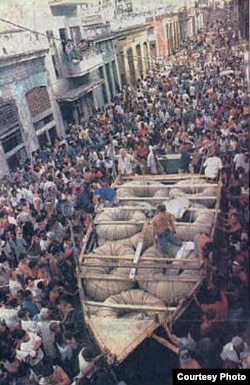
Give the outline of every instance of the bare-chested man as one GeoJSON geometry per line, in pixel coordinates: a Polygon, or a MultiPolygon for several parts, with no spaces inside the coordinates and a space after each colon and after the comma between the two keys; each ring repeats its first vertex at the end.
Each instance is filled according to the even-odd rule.
{"type": "Polygon", "coordinates": [[[157,243],[158,248],[160,249],[162,253],[167,254],[168,252],[168,243],[171,243],[177,246],[182,246],[182,241],[176,237],[175,233],[174,216],[166,211],[166,207],[164,205],[160,205],[156,208],[158,209],[158,213],[154,216],[152,220],[153,228],[153,236],[157,243]]]}

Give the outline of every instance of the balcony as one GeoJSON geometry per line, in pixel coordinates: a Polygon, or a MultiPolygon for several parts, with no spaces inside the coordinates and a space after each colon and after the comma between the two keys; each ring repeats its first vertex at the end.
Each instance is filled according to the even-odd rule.
{"type": "Polygon", "coordinates": [[[80,77],[100,67],[103,63],[102,54],[97,52],[93,50],[92,50],[85,53],[84,53],[80,56],[73,57],[71,60],[67,60],[66,57],[62,65],[62,69],[63,77],[68,78],[80,77]]]}

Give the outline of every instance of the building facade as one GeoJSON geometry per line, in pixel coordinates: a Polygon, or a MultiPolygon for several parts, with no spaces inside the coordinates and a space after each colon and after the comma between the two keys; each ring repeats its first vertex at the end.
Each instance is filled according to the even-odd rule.
{"type": "Polygon", "coordinates": [[[136,25],[131,27],[125,28],[119,32],[116,33],[115,44],[115,48],[117,59],[118,67],[120,78],[121,86],[128,85],[134,85],[138,78],[145,77],[148,70],[150,66],[150,58],[148,40],[148,25],[136,25]]]}
{"type": "Polygon", "coordinates": [[[179,49],[180,45],[180,27],[178,14],[169,13],[171,14],[164,14],[151,16],[147,17],[147,21],[150,26],[148,36],[150,43],[150,57],[166,58],[175,53],[179,49]]]}
{"type": "Polygon", "coordinates": [[[57,136],[61,134],[62,127],[60,118],[60,114],[56,113],[53,94],[48,82],[47,73],[45,65],[45,58],[49,49],[46,39],[37,37],[19,30],[0,33],[1,46],[0,57],[0,158],[1,165],[0,172],[1,177],[8,173],[9,169],[13,169],[22,165],[27,157],[31,156],[32,152],[41,146],[48,143],[52,144],[57,136]]]}

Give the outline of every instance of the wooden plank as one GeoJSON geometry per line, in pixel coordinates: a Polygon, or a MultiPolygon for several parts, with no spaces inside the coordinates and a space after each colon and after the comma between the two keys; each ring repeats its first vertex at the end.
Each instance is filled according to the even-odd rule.
{"type": "MultiPolygon", "coordinates": [[[[95,225],[111,225],[128,224],[142,224],[145,222],[143,221],[134,222],[128,221],[97,221],[96,220],[95,225]]],[[[174,221],[175,226],[183,226],[187,225],[188,226],[192,225],[196,225],[195,222],[178,222],[174,221]]],[[[207,225],[206,225],[200,225],[198,226],[207,227],[207,225]]],[[[205,209],[201,209],[199,210],[203,210],[205,209]]],[[[151,225],[151,222],[150,223],[151,225]]]]}
{"type": "Polygon", "coordinates": [[[181,174],[167,174],[157,175],[143,174],[145,175],[123,176],[122,179],[125,180],[141,180],[145,179],[154,180],[166,180],[166,181],[170,180],[174,180],[191,179],[189,180],[196,179],[204,179],[205,177],[204,175],[196,174],[187,174],[183,173],[181,174]]]}
{"type": "MultiPolygon", "coordinates": [[[[112,276],[107,274],[97,275],[92,275],[80,274],[81,278],[87,280],[98,280],[105,281],[103,280],[112,281],[128,281],[130,277],[122,276],[112,276]]],[[[165,276],[161,278],[157,278],[157,281],[181,282],[192,282],[196,283],[198,279],[199,278],[182,278],[178,276],[172,276],[174,277],[169,276],[165,276]]],[[[155,277],[135,276],[136,281],[143,281],[152,282],[156,281],[155,277]]]]}
{"type": "Polygon", "coordinates": [[[129,275],[130,280],[134,280],[135,279],[136,269],[136,265],[138,264],[139,260],[142,250],[145,236],[149,221],[148,219],[147,219],[144,224],[141,234],[141,241],[138,242],[136,250],[133,261],[133,265],[134,263],[135,267],[131,268],[129,275]]]}
{"type": "Polygon", "coordinates": [[[218,215],[220,211],[220,203],[221,197],[222,183],[220,180],[218,184],[217,194],[217,198],[215,208],[216,211],[215,216],[214,222],[211,233],[211,238],[213,241],[214,237],[215,229],[217,223],[218,215]]]}
{"type": "MultiPolygon", "coordinates": [[[[151,210],[151,209],[143,207],[129,206],[123,206],[119,207],[108,207],[102,208],[101,207],[100,212],[105,210],[109,211],[116,210],[119,208],[119,210],[133,210],[146,211],[151,210]]],[[[201,211],[203,209],[199,208],[192,208],[190,207],[185,210],[191,212],[201,211]]],[[[205,209],[210,211],[208,212],[217,212],[217,210],[212,208],[207,208],[205,209]]],[[[171,202],[171,201],[172,200],[168,201],[171,202]]],[[[153,211],[153,208],[152,209],[153,211]]]]}
{"type": "Polygon", "coordinates": [[[82,243],[82,247],[80,256],[79,260],[79,264],[81,264],[84,258],[86,250],[86,247],[90,238],[91,234],[93,230],[93,224],[92,221],[89,225],[89,226],[85,235],[82,243]]]}
{"type": "MultiPolygon", "coordinates": [[[[169,197],[136,197],[133,196],[129,197],[121,197],[120,196],[119,201],[163,201],[167,199],[169,197]]],[[[197,201],[200,200],[215,200],[218,198],[215,196],[198,196],[194,194],[189,194],[192,196],[188,196],[188,199],[197,201]]]]}
{"type": "MultiPolygon", "coordinates": [[[[138,260],[137,268],[150,269],[160,268],[165,269],[178,269],[183,268],[181,264],[182,260],[181,259],[179,260],[171,260],[175,263],[173,264],[169,263],[165,264],[159,264],[159,263],[152,265],[146,264],[142,261],[138,260]]],[[[105,263],[105,266],[110,267],[117,267],[121,268],[122,267],[127,268],[131,268],[131,263],[133,263],[133,261],[132,260],[130,264],[121,264],[119,261],[119,264],[110,262],[111,263],[105,263]]],[[[200,262],[195,260],[191,260],[195,263],[197,263],[196,267],[193,265],[189,267],[188,266],[186,267],[185,265],[185,270],[196,270],[200,269],[200,262]]],[[[100,264],[96,263],[84,263],[84,267],[100,267],[100,264]]]]}
{"type": "Polygon", "coordinates": [[[172,312],[176,310],[176,307],[168,307],[145,305],[125,304],[114,304],[101,302],[91,301],[86,301],[86,305],[90,306],[101,307],[116,309],[133,310],[151,311],[166,312],[172,312]]]}
{"type": "Polygon", "coordinates": [[[152,181],[145,181],[145,184],[143,185],[137,185],[135,184],[131,186],[121,185],[118,186],[118,190],[121,188],[128,189],[133,188],[137,189],[145,187],[150,188],[157,188],[161,189],[176,188],[182,189],[189,188],[195,188],[212,187],[216,187],[219,185],[213,183],[195,184],[184,186],[173,184],[166,185],[166,184],[159,185],[149,184],[152,181]]]}
{"type": "Polygon", "coordinates": [[[121,221],[123,220],[119,221],[109,221],[105,220],[107,221],[101,221],[97,220],[93,223],[96,225],[117,225],[128,224],[135,225],[144,224],[145,221],[121,221]]]}
{"type": "MultiPolygon", "coordinates": [[[[89,255],[87,253],[84,257],[84,260],[93,259],[114,259],[126,261],[124,260],[130,260],[130,261],[134,259],[134,257],[133,255],[129,256],[127,255],[123,256],[115,255],[97,255],[93,254],[89,255]]],[[[177,261],[177,260],[173,258],[157,257],[141,257],[140,260],[140,262],[146,261],[169,262],[177,261]]],[[[180,260],[183,262],[193,262],[193,260],[191,259],[184,259],[184,258],[180,260]]],[[[83,266],[85,266],[85,263],[83,263],[83,266]]]]}

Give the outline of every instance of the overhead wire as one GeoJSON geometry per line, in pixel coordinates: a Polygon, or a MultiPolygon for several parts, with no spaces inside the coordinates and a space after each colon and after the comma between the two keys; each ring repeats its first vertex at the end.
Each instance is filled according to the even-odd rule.
{"type": "MultiPolygon", "coordinates": [[[[22,30],[25,31],[38,35],[48,38],[47,34],[43,32],[35,30],[30,28],[14,22],[1,17],[0,16],[0,21],[13,26],[22,30]]],[[[130,55],[133,59],[138,60],[142,60],[142,61],[157,65],[158,64],[164,66],[168,65],[167,63],[165,64],[160,64],[156,62],[164,60],[163,58],[155,58],[149,57],[142,55],[130,55]]],[[[54,36],[49,38],[52,40],[60,41],[62,43],[67,43],[67,40],[62,39],[54,36]]],[[[126,56],[126,53],[122,52],[116,52],[116,55],[125,56],[126,56]]],[[[156,68],[153,70],[160,73],[163,71],[162,70],[156,68]]],[[[93,48],[93,51],[99,52],[97,48],[93,48]]],[[[4,34],[4,31],[1,33],[4,34]]]]}

